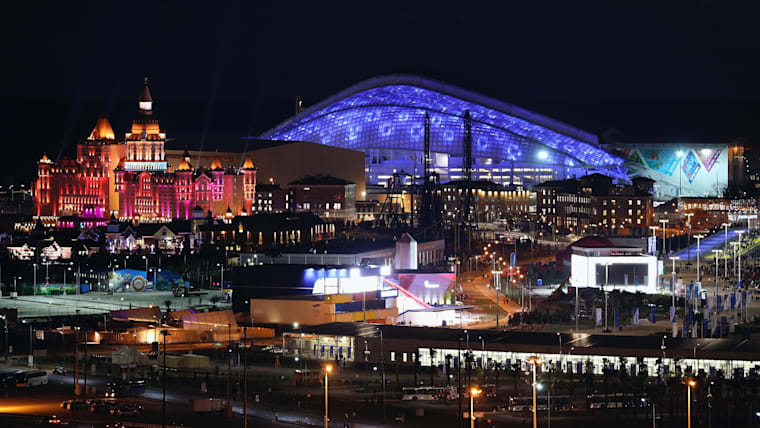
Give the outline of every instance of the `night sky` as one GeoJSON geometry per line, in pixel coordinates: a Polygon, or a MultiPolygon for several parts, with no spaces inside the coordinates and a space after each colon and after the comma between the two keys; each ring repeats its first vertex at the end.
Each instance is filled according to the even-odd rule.
{"type": "Polygon", "coordinates": [[[135,115],[143,77],[149,76],[156,114],[171,140],[169,147],[244,149],[240,136],[258,134],[293,114],[294,96],[300,95],[307,106],[367,77],[395,73],[419,74],[470,89],[543,114],[612,139],[632,141],[727,141],[743,136],[751,146],[760,141],[760,86],[757,11],[731,6],[725,1],[657,2],[671,5],[665,8],[618,0],[602,2],[522,2],[528,6],[495,8],[475,2],[458,2],[464,6],[390,7],[388,3],[353,2],[351,7],[324,6],[327,2],[248,2],[242,7],[229,2],[177,3],[102,2],[89,5],[81,2],[25,2],[5,5],[2,29],[3,70],[2,135],[5,153],[0,159],[0,184],[27,182],[36,173],[35,164],[45,150],[52,159],[73,154],[76,142],[88,135],[98,116],[106,114],[120,138],[135,115]]]}

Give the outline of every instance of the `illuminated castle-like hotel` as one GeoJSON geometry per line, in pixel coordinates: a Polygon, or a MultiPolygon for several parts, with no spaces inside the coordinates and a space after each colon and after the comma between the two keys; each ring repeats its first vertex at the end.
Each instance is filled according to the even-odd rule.
{"type": "Polygon", "coordinates": [[[172,171],[166,159],[165,149],[166,135],[153,115],[153,102],[146,80],[139,102],[138,118],[134,120],[123,141],[118,141],[108,120],[100,117],[88,138],[77,146],[77,159],[64,159],[59,162],[52,161],[45,155],[38,163],[38,177],[32,184],[37,216],[78,216],[106,221],[112,215],[122,220],[167,221],[174,219],[190,219],[194,211],[204,213],[210,211],[216,217],[243,215],[252,213],[255,196],[256,169],[250,156],[246,156],[241,165],[224,168],[217,157],[208,168],[192,168],[188,152],[172,171]]]}

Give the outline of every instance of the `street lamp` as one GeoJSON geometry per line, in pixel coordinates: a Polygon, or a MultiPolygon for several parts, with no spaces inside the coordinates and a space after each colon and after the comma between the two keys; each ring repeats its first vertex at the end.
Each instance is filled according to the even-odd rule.
{"type": "Polygon", "coordinates": [[[475,419],[476,419],[474,415],[474,396],[479,395],[482,391],[477,388],[473,387],[470,391],[470,427],[473,428],[475,427],[475,419]]]}
{"type": "Polygon", "coordinates": [[[328,428],[328,419],[329,421],[328,414],[328,375],[332,372],[333,368],[331,364],[327,364],[324,366],[325,378],[325,383],[324,381],[325,389],[325,401],[324,428],[328,428]]]}
{"type": "Polygon", "coordinates": [[[608,269],[611,264],[610,262],[604,262],[602,263],[605,267],[605,288],[604,292],[605,300],[605,327],[604,332],[610,332],[608,325],[608,298],[609,294],[608,287],[608,269]]]}
{"type": "Polygon", "coordinates": [[[671,276],[672,274],[672,279],[671,283],[672,287],[671,293],[672,297],[672,306],[675,307],[675,278],[676,270],[675,266],[676,260],[680,260],[678,256],[669,257],[669,259],[672,260],[672,269],[671,276]]]}
{"type": "Polygon", "coordinates": [[[665,226],[669,221],[666,219],[662,219],[658,221],[662,224],[663,236],[663,242],[662,253],[664,257],[666,253],[666,246],[665,248],[666,242],[665,243],[666,235],[665,237],[666,232],[666,226],[665,226]]]}
{"type": "Polygon", "coordinates": [[[163,349],[164,347],[163,363],[162,382],[163,386],[162,409],[162,428],[166,428],[166,337],[172,334],[167,330],[162,330],[161,334],[163,337],[163,349]]]}
{"type": "MultiPolygon", "coordinates": [[[[724,251],[719,249],[718,249],[715,249],[711,250],[714,255],[715,261],[715,293],[714,291],[715,298],[715,302],[717,305],[718,278],[719,274],[718,267],[718,261],[719,255],[724,251]]],[[[716,314],[717,312],[717,306],[716,308],[716,314]]]]}
{"type": "Polygon", "coordinates": [[[688,417],[687,422],[687,428],[691,428],[691,388],[695,386],[696,386],[696,382],[692,379],[690,379],[687,384],[687,413],[688,417]]]}
{"type": "Polygon", "coordinates": [[[724,258],[724,275],[727,281],[728,277],[727,265],[728,239],[727,241],[728,235],[728,231],[729,223],[722,223],[722,227],[723,226],[725,231],[724,238],[725,241],[724,248],[726,252],[724,258]]]}
{"type": "Polygon", "coordinates": [[[696,278],[697,282],[700,282],[700,255],[701,251],[700,246],[700,240],[705,236],[700,234],[698,235],[694,235],[697,240],[697,276],[696,278]]]}
{"type": "Polygon", "coordinates": [[[657,226],[649,226],[649,228],[652,232],[652,238],[653,238],[655,242],[654,251],[655,256],[657,251],[656,238],[656,231],[661,227],[657,226]]]}
{"type": "Polygon", "coordinates": [[[532,372],[533,380],[532,384],[533,388],[533,428],[537,428],[537,408],[536,389],[537,385],[536,380],[536,366],[541,364],[540,360],[537,356],[533,356],[528,359],[528,363],[532,366],[532,372]]]}

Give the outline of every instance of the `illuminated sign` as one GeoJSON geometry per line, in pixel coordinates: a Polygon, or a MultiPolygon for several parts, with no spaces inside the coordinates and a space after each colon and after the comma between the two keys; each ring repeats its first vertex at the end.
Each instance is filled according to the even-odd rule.
{"type": "Polygon", "coordinates": [[[425,288],[431,289],[432,288],[439,288],[440,286],[440,284],[436,283],[430,283],[429,281],[425,280],[424,283],[425,288]]]}
{"type": "Polygon", "coordinates": [[[126,161],[124,167],[126,171],[165,171],[167,168],[167,161],[126,161]]]}

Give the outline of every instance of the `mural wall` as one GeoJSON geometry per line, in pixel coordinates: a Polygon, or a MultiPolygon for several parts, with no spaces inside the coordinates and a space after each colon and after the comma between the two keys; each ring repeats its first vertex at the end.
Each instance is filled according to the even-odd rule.
{"type": "Polygon", "coordinates": [[[630,145],[618,151],[628,160],[625,165],[631,177],[648,177],[655,181],[654,190],[656,199],[665,200],[679,196],[717,196],[722,194],[728,184],[728,145],[681,145],[677,144],[659,145],[646,145],[636,146],[630,145]]]}

